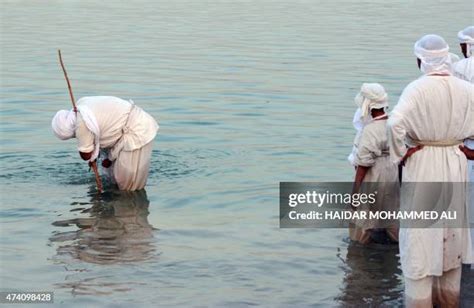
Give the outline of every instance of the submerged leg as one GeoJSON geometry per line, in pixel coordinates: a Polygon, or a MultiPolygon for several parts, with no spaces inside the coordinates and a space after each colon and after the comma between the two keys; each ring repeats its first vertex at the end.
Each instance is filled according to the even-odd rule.
{"type": "Polygon", "coordinates": [[[433,303],[432,298],[433,276],[428,276],[423,278],[415,280],[406,277],[404,278],[405,284],[405,306],[408,308],[421,308],[432,307],[433,303]]]}
{"type": "Polygon", "coordinates": [[[369,244],[371,241],[371,235],[370,230],[365,230],[362,228],[358,227],[353,224],[350,224],[349,229],[349,235],[351,240],[356,241],[362,244],[369,244]]]}
{"type": "Polygon", "coordinates": [[[462,266],[443,273],[443,276],[436,278],[433,285],[433,302],[441,307],[459,307],[460,291],[461,278],[462,266]]]}

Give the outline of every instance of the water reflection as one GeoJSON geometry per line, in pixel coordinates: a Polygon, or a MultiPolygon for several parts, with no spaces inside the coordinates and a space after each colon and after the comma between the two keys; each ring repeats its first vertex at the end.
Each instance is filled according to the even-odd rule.
{"type": "Polygon", "coordinates": [[[336,299],[342,307],[371,306],[377,307],[394,306],[403,306],[403,301],[402,273],[399,266],[398,249],[398,245],[384,245],[378,244],[362,245],[351,241],[348,246],[346,256],[341,267],[344,272],[344,277],[341,288],[341,293],[336,299]]]}
{"type": "Polygon", "coordinates": [[[132,262],[148,260],[156,256],[153,238],[153,228],[149,223],[147,218],[149,214],[149,201],[145,190],[134,192],[110,191],[98,196],[91,192],[91,208],[77,207],[71,210],[89,214],[89,217],[55,221],[53,225],[60,227],[70,227],[75,225],[78,229],[74,231],[57,232],[50,238],[51,242],[59,244],[57,248],[57,258],[70,257],[86,262],[100,264],[112,264],[122,262],[132,262]]]}

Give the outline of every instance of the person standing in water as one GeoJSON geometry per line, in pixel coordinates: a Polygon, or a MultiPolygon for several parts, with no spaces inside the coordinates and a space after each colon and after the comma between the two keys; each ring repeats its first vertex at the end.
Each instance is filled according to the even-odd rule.
{"type": "Polygon", "coordinates": [[[467,159],[459,147],[465,139],[474,137],[474,88],[472,84],[453,76],[448,45],[442,37],[433,34],[424,36],[415,43],[414,51],[420,69],[424,75],[409,84],[404,90],[388,121],[389,140],[391,161],[395,163],[402,161],[408,151],[406,144],[410,146],[420,145],[419,150],[406,160],[403,175],[403,182],[413,188],[402,195],[402,207],[423,210],[425,205],[436,207],[438,202],[446,201],[442,208],[453,209],[459,213],[459,220],[464,226],[454,227],[444,225],[430,228],[400,228],[399,239],[400,258],[405,284],[405,303],[407,307],[431,307],[435,304],[441,307],[457,307],[459,303],[461,270],[461,263],[471,263],[473,258],[469,231],[465,226],[467,222],[467,208],[465,184],[467,180],[467,159]],[[439,182],[438,187],[444,183],[457,190],[456,197],[444,198],[443,191],[426,190],[426,182],[439,182]]]}
{"type": "MultiPolygon", "coordinates": [[[[359,108],[353,123],[361,123],[360,137],[356,137],[357,141],[356,149],[353,153],[353,163],[356,167],[356,171],[353,192],[367,192],[378,191],[375,204],[359,206],[357,210],[364,211],[378,211],[382,210],[393,211],[399,208],[398,166],[390,161],[388,142],[386,130],[388,116],[385,111],[388,106],[388,96],[383,86],[377,83],[364,83],[354,100],[359,108]]],[[[398,228],[395,221],[383,222],[375,220],[354,220],[350,227],[349,233],[352,240],[365,244],[375,241],[379,242],[381,233],[388,241],[398,242],[398,228]]]]}

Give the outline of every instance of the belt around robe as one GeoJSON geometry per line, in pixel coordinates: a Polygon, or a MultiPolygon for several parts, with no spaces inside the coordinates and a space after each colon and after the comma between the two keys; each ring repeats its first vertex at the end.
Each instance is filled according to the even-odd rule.
{"type": "Polygon", "coordinates": [[[450,147],[463,144],[463,140],[445,140],[433,141],[415,140],[411,140],[414,144],[419,145],[431,147],[450,147]]]}

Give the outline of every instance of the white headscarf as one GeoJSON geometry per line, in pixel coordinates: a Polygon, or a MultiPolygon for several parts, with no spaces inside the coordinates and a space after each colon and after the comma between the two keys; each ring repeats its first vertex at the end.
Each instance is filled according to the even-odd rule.
{"type": "Polygon", "coordinates": [[[465,43],[466,45],[466,54],[469,58],[472,54],[472,50],[474,47],[474,26],[469,26],[463,30],[458,32],[458,38],[460,42],[461,43],[465,43]]]}
{"type": "MultiPolygon", "coordinates": [[[[364,83],[361,87],[360,92],[356,95],[355,99],[355,103],[359,106],[360,110],[360,115],[357,110],[353,120],[356,120],[357,115],[363,122],[367,122],[367,120],[370,116],[370,111],[373,109],[378,109],[388,107],[388,96],[383,86],[377,83],[364,83]]],[[[358,128],[357,127],[354,122],[354,127],[358,128]]]]}
{"type": "Polygon", "coordinates": [[[64,110],[60,110],[55,115],[52,120],[52,128],[54,133],[58,138],[62,140],[66,140],[75,137],[76,123],[76,114],[72,111],[64,110]]]}
{"type": "MultiPolygon", "coordinates": [[[[54,133],[58,138],[62,140],[66,140],[75,137],[75,131],[77,127],[77,116],[73,110],[59,110],[53,118],[52,123],[52,128],[54,133]]],[[[77,108],[81,115],[84,122],[86,126],[94,135],[94,150],[92,155],[89,161],[93,161],[96,160],[99,154],[100,146],[100,129],[96,117],[88,107],[84,105],[78,105],[77,108]]]]}
{"type": "Polygon", "coordinates": [[[424,36],[417,41],[414,46],[414,53],[417,58],[421,60],[421,65],[420,70],[425,74],[451,74],[451,58],[449,54],[449,47],[445,40],[441,37],[437,35],[433,34],[429,34],[424,36]]]}

